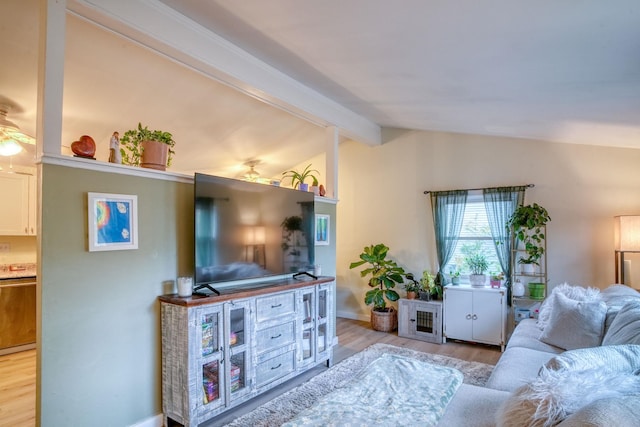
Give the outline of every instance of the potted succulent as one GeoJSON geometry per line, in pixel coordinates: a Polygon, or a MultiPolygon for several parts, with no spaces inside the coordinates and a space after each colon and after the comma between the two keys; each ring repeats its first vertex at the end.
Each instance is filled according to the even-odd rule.
{"type": "Polygon", "coordinates": [[[373,329],[378,331],[389,332],[394,330],[397,326],[397,312],[393,307],[387,306],[387,301],[398,301],[399,295],[394,289],[397,284],[402,284],[406,275],[405,271],[402,267],[398,266],[396,262],[387,258],[389,248],[385,245],[381,243],[380,244],[372,245],[365,247],[359,256],[360,260],[350,263],[350,269],[356,268],[366,264],[367,268],[363,269],[360,273],[361,277],[370,276],[367,284],[371,289],[365,295],[364,301],[366,305],[372,305],[371,316],[371,321],[373,329]]]}
{"type": "Polygon", "coordinates": [[[294,188],[298,188],[302,191],[308,191],[308,184],[304,182],[307,178],[311,178],[313,186],[317,186],[318,182],[317,177],[312,173],[319,173],[316,169],[311,169],[311,164],[309,164],[302,172],[298,172],[294,170],[283,172],[283,179],[287,178],[291,178],[291,186],[294,188]]]}
{"type": "Polygon", "coordinates": [[[404,284],[407,296],[407,299],[415,299],[420,288],[420,283],[416,280],[415,279],[413,274],[411,273],[407,273],[405,277],[409,281],[404,284]]]}
{"type": "Polygon", "coordinates": [[[530,265],[539,265],[540,259],[544,253],[544,241],[546,237],[544,228],[547,222],[551,220],[546,209],[536,203],[532,205],[519,206],[508,220],[506,225],[508,229],[512,231],[518,240],[523,243],[526,256],[522,256],[518,261],[519,264],[530,265]]]}
{"type": "Polygon", "coordinates": [[[484,273],[488,268],[488,262],[485,255],[481,251],[477,251],[470,254],[463,259],[465,263],[471,272],[469,279],[470,285],[476,287],[483,287],[486,280],[486,276],[484,273]]]}
{"type": "Polygon", "coordinates": [[[120,150],[122,158],[122,164],[154,169],[164,171],[171,164],[174,152],[175,142],[171,133],[158,130],[150,131],[146,126],[144,127],[139,123],[137,129],[127,130],[120,140],[120,150]]]}

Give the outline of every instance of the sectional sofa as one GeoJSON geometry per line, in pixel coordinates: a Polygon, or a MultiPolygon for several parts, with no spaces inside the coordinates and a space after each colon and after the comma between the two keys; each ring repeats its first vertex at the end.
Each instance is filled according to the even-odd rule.
{"type": "Polygon", "coordinates": [[[485,387],[463,384],[448,406],[439,425],[446,426],[549,426],[573,427],[582,426],[623,427],[640,426],[640,293],[625,285],[613,285],[602,291],[595,289],[563,284],[557,286],[540,307],[539,320],[527,319],[519,322],[485,387]]]}

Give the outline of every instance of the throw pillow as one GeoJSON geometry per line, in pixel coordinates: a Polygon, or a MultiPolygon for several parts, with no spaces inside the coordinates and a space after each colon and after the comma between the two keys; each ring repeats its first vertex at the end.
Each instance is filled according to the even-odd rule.
{"type": "Polygon", "coordinates": [[[618,312],[603,338],[602,345],[631,344],[640,344],[640,301],[632,301],[625,304],[618,312]]]}
{"type": "Polygon", "coordinates": [[[539,328],[543,331],[549,320],[553,306],[553,302],[556,294],[562,294],[571,299],[579,301],[589,301],[600,300],[600,293],[599,289],[590,287],[586,288],[581,286],[571,285],[567,283],[564,283],[556,286],[548,297],[544,300],[539,309],[538,321],[537,322],[539,328]]]}
{"type": "Polygon", "coordinates": [[[554,346],[569,350],[588,347],[593,347],[601,344],[607,308],[603,301],[577,301],[569,298],[559,292],[553,299],[549,321],[540,336],[541,341],[554,346]]]}
{"type": "Polygon", "coordinates": [[[571,370],[599,369],[606,372],[617,373],[638,374],[640,371],[640,345],[628,345],[621,345],[601,346],[589,348],[585,348],[567,351],[554,357],[547,362],[542,369],[559,370],[563,369],[571,370]]]}
{"type": "Polygon", "coordinates": [[[500,407],[496,415],[496,422],[499,427],[525,426],[546,427],[554,426],[568,416],[595,401],[606,398],[616,398],[640,393],[640,377],[627,374],[617,374],[605,373],[598,369],[592,369],[579,371],[567,370],[550,370],[544,369],[534,381],[517,389],[500,407]]]}

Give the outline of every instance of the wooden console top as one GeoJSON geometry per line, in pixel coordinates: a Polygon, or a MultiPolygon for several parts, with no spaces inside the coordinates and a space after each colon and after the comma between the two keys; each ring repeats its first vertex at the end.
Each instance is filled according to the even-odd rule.
{"type": "Polygon", "coordinates": [[[328,276],[322,276],[317,279],[290,279],[252,283],[225,288],[218,289],[222,295],[213,295],[207,296],[193,295],[189,297],[180,297],[176,294],[161,295],[157,298],[162,302],[189,307],[215,303],[222,302],[234,299],[239,299],[251,297],[314,285],[333,281],[336,278],[328,276]]]}

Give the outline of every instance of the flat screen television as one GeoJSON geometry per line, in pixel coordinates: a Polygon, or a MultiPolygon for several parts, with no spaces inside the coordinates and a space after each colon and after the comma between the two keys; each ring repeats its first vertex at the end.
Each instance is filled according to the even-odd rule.
{"type": "Polygon", "coordinates": [[[230,284],[235,281],[245,281],[299,273],[312,270],[314,262],[314,194],[292,189],[197,173],[194,178],[195,274],[195,289],[214,289],[215,284],[230,284]]]}

